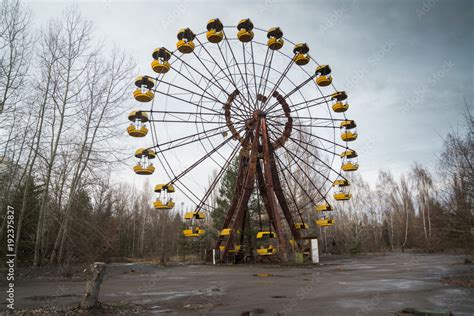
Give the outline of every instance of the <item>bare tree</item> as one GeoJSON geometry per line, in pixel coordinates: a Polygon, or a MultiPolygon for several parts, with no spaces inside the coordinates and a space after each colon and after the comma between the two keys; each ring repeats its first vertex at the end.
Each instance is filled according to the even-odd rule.
{"type": "MultiPolygon", "coordinates": [[[[114,52],[109,61],[103,60],[97,57],[92,58],[91,64],[85,65],[90,68],[85,71],[85,78],[87,86],[84,90],[85,98],[81,101],[83,124],[77,134],[83,133],[83,138],[81,143],[77,144],[77,158],[68,196],[68,201],[64,211],[65,216],[51,257],[51,262],[55,261],[58,240],[60,240],[59,247],[59,255],[58,260],[62,259],[68,234],[68,229],[71,218],[70,210],[75,197],[83,181],[84,174],[88,169],[93,158],[98,159],[102,155],[108,155],[106,141],[111,135],[116,136],[117,130],[113,128],[116,117],[126,94],[126,89],[133,66],[124,56],[114,52]]],[[[108,148],[112,151],[115,148],[108,148]]]]}
{"type": "Polygon", "coordinates": [[[0,114],[2,114],[5,106],[10,100],[14,100],[19,97],[18,92],[24,83],[30,61],[28,57],[31,46],[31,38],[29,34],[30,17],[30,13],[22,7],[19,0],[5,0],[0,3],[0,114]]]}
{"type": "Polygon", "coordinates": [[[440,157],[440,164],[441,178],[444,179],[442,189],[442,197],[450,219],[447,225],[447,238],[453,242],[458,246],[461,246],[472,253],[473,251],[474,237],[473,232],[474,220],[473,216],[474,202],[474,120],[466,103],[465,126],[461,131],[454,129],[444,140],[444,150],[440,157]]]}
{"type": "Polygon", "coordinates": [[[412,169],[411,174],[411,178],[413,182],[413,191],[416,192],[418,209],[422,217],[423,230],[426,243],[428,248],[432,247],[431,246],[432,227],[431,214],[431,198],[433,187],[433,182],[431,176],[428,171],[420,165],[416,163],[412,169]]]}
{"type": "Polygon", "coordinates": [[[52,110],[50,116],[51,135],[50,137],[49,152],[42,158],[47,168],[44,180],[44,187],[39,214],[36,236],[34,259],[33,266],[40,265],[40,255],[45,223],[45,212],[48,200],[51,180],[60,145],[67,124],[66,120],[70,117],[73,106],[79,102],[79,96],[85,85],[83,75],[87,64],[91,61],[93,54],[90,53],[90,37],[92,28],[90,23],[83,20],[75,9],[69,7],[64,14],[64,21],[52,21],[48,26],[47,30],[43,32],[43,42],[46,46],[44,50],[49,55],[56,54],[57,58],[52,66],[54,82],[50,97],[52,110]]]}
{"type": "MultiPolygon", "coordinates": [[[[29,27],[30,23],[30,13],[21,6],[19,1],[3,1],[0,5],[0,112],[1,116],[0,123],[5,129],[0,132],[1,146],[3,154],[0,158],[0,163],[4,163],[7,168],[1,180],[1,186],[0,209],[3,210],[4,204],[11,195],[19,190],[23,182],[27,192],[31,175],[28,171],[32,161],[31,139],[33,130],[30,126],[34,126],[34,115],[31,110],[31,104],[28,100],[29,95],[22,88],[25,84],[30,63],[27,53],[31,48],[32,40],[29,27]],[[4,112],[5,104],[9,104],[8,111],[4,112]],[[8,130],[7,135],[3,133],[8,130]]],[[[17,237],[15,247],[17,249],[20,237],[23,214],[23,207],[20,211],[17,227],[17,237]]],[[[4,221],[3,221],[1,232],[3,238],[4,221]]]]}

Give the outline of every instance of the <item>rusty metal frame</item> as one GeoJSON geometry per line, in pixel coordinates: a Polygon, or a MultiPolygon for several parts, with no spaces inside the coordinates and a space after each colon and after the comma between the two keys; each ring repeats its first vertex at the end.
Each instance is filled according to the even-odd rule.
{"type": "MultiPolygon", "coordinates": [[[[300,246],[301,235],[295,226],[292,215],[281,185],[276,164],[274,149],[280,147],[271,142],[268,132],[265,112],[255,112],[252,122],[247,123],[247,138],[242,140],[239,136],[235,137],[240,140],[243,146],[240,158],[235,190],[229,210],[224,221],[222,229],[231,228],[228,238],[219,236],[216,245],[217,251],[223,243],[225,248],[220,253],[221,262],[226,259],[237,235],[236,233],[239,229],[241,234],[240,242],[242,242],[245,229],[245,220],[247,216],[249,199],[255,188],[255,181],[257,181],[265,208],[277,236],[280,256],[283,262],[288,261],[288,243],[283,224],[281,213],[289,226],[291,233],[300,246]]],[[[286,132],[291,133],[291,124],[286,132]]],[[[282,97],[276,94],[275,98],[282,97]]]]}

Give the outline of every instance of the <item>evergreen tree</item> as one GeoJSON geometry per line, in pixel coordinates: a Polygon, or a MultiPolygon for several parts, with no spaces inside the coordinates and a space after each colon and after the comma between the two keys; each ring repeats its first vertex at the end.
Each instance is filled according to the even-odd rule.
{"type": "Polygon", "coordinates": [[[229,209],[234,193],[239,163],[240,158],[236,157],[232,162],[222,177],[218,191],[218,195],[216,199],[215,207],[211,214],[212,219],[212,223],[214,238],[217,238],[217,234],[222,228],[224,221],[226,215],[229,209]]]}
{"type": "Polygon", "coordinates": [[[11,197],[8,197],[7,204],[13,206],[15,210],[15,225],[17,226],[19,221],[18,217],[19,215],[19,211],[22,207],[24,190],[27,181],[29,188],[26,198],[26,211],[24,215],[24,219],[22,225],[19,247],[17,256],[19,259],[20,263],[24,263],[29,262],[32,258],[31,254],[34,247],[34,243],[35,231],[37,223],[37,218],[39,207],[39,197],[41,193],[41,187],[37,185],[34,178],[32,176],[25,181],[15,190],[15,194],[11,197]]]}
{"type": "MultiPolygon", "coordinates": [[[[236,157],[231,164],[221,180],[216,201],[216,206],[211,214],[213,230],[211,233],[213,239],[217,239],[219,231],[222,229],[225,217],[229,209],[234,196],[240,157],[236,157]]],[[[257,192],[255,189],[249,200],[248,211],[245,220],[245,235],[243,236],[243,240],[246,245],[246,251],[252,258],[256,243],[255,236],[260,229],[259,218],[259,211],[263,216],[266,212],[261,199],[258,198],[257,192]]],[[[236,236],[236,244],[241,242],[240,236],[236,236]]]]}

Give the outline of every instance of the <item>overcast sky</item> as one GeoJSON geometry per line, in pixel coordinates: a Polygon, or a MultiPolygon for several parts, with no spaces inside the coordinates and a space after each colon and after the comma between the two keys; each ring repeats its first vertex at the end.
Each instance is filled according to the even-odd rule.
{"type": "MultiPolygon", "coordinates": [[[[218,17],[227,25],[236,25],[239,19],[250,17],[257,27],[266,28],[280,26],[288,38],[295,42],[307,42],[318,61],[331,65],[338,89],[347,91],[350,96],[350,117],[357,121],[359,137],[354,147],[360,153],[360,174],[373,185],[379,169],[388,168],[398,174],[407,170],[416,161],[435,167],[435,156],[442,149],[442,137],[461,123],[466,100],[469,107],[473,108],[473,56],[474,30],[473,1],[433,0],[415,1],[409,0],[387,1],[378,0],[330,1],[153,1],[104,1],[75,1],[84,15],[95,24],[98,36],[104,37],[109,45],[115,45],[126,51],[137,63],[141,71],[149,73],[150,54],[155,47],[164,46],[173,47],[176,41],[176,30],[188,26],[197,32],[205,30],[207,19],[218,17]]],[[[59,16],[69,1],[30,1],[26,3],[32,10],[38,26],[52,16],[59,16]]],[[[139,185],[143,179],[134,176],[132,181],[139,185]]]]}

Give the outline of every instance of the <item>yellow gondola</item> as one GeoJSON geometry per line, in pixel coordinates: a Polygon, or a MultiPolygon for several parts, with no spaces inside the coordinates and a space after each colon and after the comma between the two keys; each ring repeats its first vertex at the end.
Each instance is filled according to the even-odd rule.
{"type": "Polygon", "coordinates": [[[148,131],[147,127],[144,123],[148,122],[148,116],[146,113],[139,111],[133,111],[129,114],[128,118],[131,122],[131,125],[128,126],[127,131],[128,134],[133,137],[143,137],[147,135],[148,131]]]}
{"type": "Polygon", "coordinates": [[[209,42],[213,43],[217,43],[221,42],[224,36],[223,27],[223,25],[221,21],[217,18],[216,19],[212,19],[208,21],[206,36],[209,42]]]}
{"type": "Polygon", "coordinates": [[[353,150],[349,149],[341,153],[342,162],[342,166],[341,167],[343,171],[357,171],[359,166],[357,162],[357,157],[358,157],[357,153],[353,150]]]}
{"type": "Polygon", "coordinates": [[[349,107],[349,103],[335,102],[332,106],[333,111],[337,113],[341,113],[347,111],[349,107]]]}
{"type": "Polygon", "coordinates": [[[317,212],[332,211],[332,208],[330,204],[326,203],[322,203],[320,204],[319,204],[315,206],[314,207],[317,212]]]}
{"type": "Polygon", "coordinates": [[[356,140],[359,134],[348,131],[346,131],[341,134],[341,138],[342,140],[347,142],[356,140]]]}
{"type": "Polygon", "coordinates": [[[357,127],[357,126],[354,120],[345,120],[340,123],[340,127],[346,129],[346,130],[350,129],[353,129],[357,127]]]}
{"type": "Polygon", "coordinates": [[[133,111],[128,115],[128,119],[133,122],[137,120],[138,119],[143,123],[145,123],[149,121],[149,118],[147,113],[142,111],[133,111]]]}
{"type": "Polygon", "coordinates": [[[184,216],[184,219],[189,222],[189,224],[188,229],[183,231],[184,235],[187,237],[198,237],[204,235],[205,231],[201,229],[197,223],[202,221],[205,217],[204,213],[198,210],[197,210],[193,212],[186,212],[184,216]]]}
{"type": "MultiPolygon", "coordinates": [[[[222,236],[229,236],[232,230],[232,228],[225,228],[221,230],[219,235],[222,236]]],[[[240,230],[236,230],[235,233],[236,234],[240,234],[240,230]]]]}
{"type": "Polygon", "coordinates": [[[161,47],[154,50],[152,54],[153,59],[154,59],[151,64],[152,69],[156,72],[156,73],[161,74],[167,73],[170,69],[169,59],[171,58],[171,52],[165,48],[161,47]]]}
{"type": "Polygon", "coordinates": [[[253,39],[254,35],[253,31],[252,31],[254,26],[250,19],[243,19],[241,20],[240,20],[237,26],[238,32],[237,31],[237,36],[240,41],[244,43],[249,42],[253,39]]]}
{"type": "Polygon", "coordinates": [[[229,236],[232,229],[230,228],[224,228],[226,229],[222,229],[220,232],[220,236],[229,236]]]}
{"type": "Polygon", "coordinates": [[[333,194],[334,199],[339,201],[350,200],[352,196],[350,193],[340,192],[333,194]]]}
{"type": "MultiPolygon", "coordinates": [[[[238,245],[233,245],[233,246],[229,248],[228,252],[231,253],[235,253],[241,250],[241,245],[240,245],[236,244],[238,245]]],[[[226,246],[224,245],[220,245],[219,248],[220,251],[224,251],[226,246]]]]}
{"type": "Polygon", "coordinates": [[[140,148],[136,150],[135,155],[136,158],[143,158],[152,159],[156,158],[156,154],[154,150],[150,149],[148,149],[140,148]]]}
{"type": "Polygon", "coordinates": [[[351,159],[355,158],[359,157],[358,156],[357,152],[351,149],[348,149],[344,151],[339,155],[343,158],[351,159]]]}
{"type": "MultiPolygon", "coordinates": [[[[219,232],[219,236],[222,237],[230,236],[230,235],[233,230],[232,228],[224,228],[219,232]]],[[[239,245],[234,244],[233,246],[229,248],[228,252],[231,253],[235,253],[241,250],[241,246],[239,245]]],[[[225,249],[225,245],[220,245],[219,247],[220,251],[224,251],[225,249]]],[[[240,230],[236,229],[238,230],[235,230],[235,234],[240,234],[240,230]]]]}
{"type": "Polygon", "coordinates": [[[139,175],[150,175],[154,173],[155,169],[156,168],[152,165],[147,166],[145,167],[143,166],[139,163],[137,163],[133,168],[134,172],[139,175]]]}
{"type": "Polygon", "coordinates": [[[173,200],[173,194],[175,191],[173,184],[169,183],[165,184],[156,184],[153,191],[159,194],[154,204],[155,209],[170,209],[174,208],[175,204],[173,200]]]}
{"type": "Polygon", "coordinates": [[[198,227],[190,227],[187,229],[183,230],[183,233],[185,237],[199,237],[204,235],[206,231],[198,227]]]}
{"type": "Polygon", "coordinates": [[[321,65],[317,67],[315,72],[317,77],[316,78],[316,82],[319,86],[324,87],[329,85],[332,83],[331,70],[330,66],[328,65],[321,65]]]}
{"type": "Polygon", "coordinates": [[[155,167],[153,165],[149,160],[156,158],[156,153],[151,149],[145,149],[141,148],[136,150],[135,155],[136,158],[140,159],[137,164],[133,167],[133,169],[136,174],[143,175],[151,175],[155,171],[155,167]]]}
{"type": "Polygon", "coordinates": [[[173,184],[156,184],[154,188],[154,192],[159,193],[163,191],[167,191],[169,193],[173,193],[175,192],[175,188],[174,188],[173,184]]]}
{"type": "Polygon", "coordinates": [[[195,39],[195,35],[189,28],[185,28],[180,30],[177,35],[178,41],[176,45],[177,48],[181,53],[186,54],[192,53],[195,47],[193,40],[195,39]]]}
{"type": "Polygon", "coordinates": [[[293,58],[293,60],[297,65],[302,66],[308,64],[310,60],[310,58],[308,54],[309,50],[309,48],[306,43],[300,43],[296,44],[293,50],[293,51],[295,55],[293,58]]]}
{"type": "MultiPolygon", "coordinates": [[[[276,253],[276,248],[273,247],[273,245],[269,244],[265,246],[261,245],[258,249],[257,247],[257,254],[260,255],[272,255],[276,253]]],[[[272,231],[258,231],[256,237],[258,239],[262,239],[266,240],[276,238],[276,233],[272,231]]]]}
{"type": "Polygon", "coordinates": [[[267,34],[268,42],[267,40],[267,45],[270,49],[274,50],[278,50],[283,47],[284,43],[283,37],[283,33],[279,27],[273,27],[268,30],[267,34]]]}
{"type": "Polygon", "coordinates": [[[276,234],[275,232],[265,231],[261,231],[257,233],[256,238],[259,239],[266,238],[264,237],[271,238],[276,238],[276,234]]]}
{"type": "Polygon", "coordinates": [[[271,245],[267,247],[262,246],[256,249],[258,255],[263,256],[273,255],[277,253],[277,249],[271,245]]]}
{"type": "Polygon", "coordinates": [[[329,226],[333,226],[334,224],[334,220],[333,218],[329,218],[323,217],[324,218],[317,219],[315,222],[317,225],[322,227],[329,226]]]}
{"type": "Polygon", "coordinates": [[[341,187],[345,187],[350,185],[349,181],[346,179],[337,179],[332,183],[333,187],[337,187],[335,186],[341,187]]]}
{"type": "Polygon", "coordinates": [[[349,200],[352,196],[349,192],[348,187],[349,189],[350,184],[348,180],[346,179],[338,179],[333,182],[333,187],[336,187],[337,189],[333,196],[335,200],[341,201],[345,200],[349,200]]]}
{"type": "Polygon", "coordinates": [[[154,98],[154,94],[151,90],[154,86],[154,82],[149,77],[145,76],[140,76],[135,79],[135,84],[137,88],[134,90],[133,95],[135,99],[136,100],[140,102],[149,102],[154,98]]]}
{"type": "Polygon", "coordinates": [[[165,204],[160,200],[156,200],[153,204],[155,209],[173,209],[175,205],[175,202],[171,200],[167,201],[165,204]]]}
{"type": "Polygon", "coordinates": [[[143,91],[142,89],[138,88],[134,90],[133,95],[135,99],[136,100],[140,102],[149,102],[154,98],[154,94],[151,90],[143,91]]]}
{"type": "Polygon", "coordinates": [[[343,130],[342,134],[341,135],[341,139],[344,141],[352,141],[356,140],[358,135],[355,129],[356,129],[356,125],[355,121],[351,120],[346,120],[340,123],[340,125],[343,130]]]}
{"type": "Polygon", "coordinates": [[[308,229],[308,225],[305,223],[295,223],[295,225],[294,223],[295,227],[297,230],[308,229]]]}
{"type": "Polygon", "coordinates": [[[333,93],[331,96],[331,100],[335,101],[334,102],[332,106],[333,111],[339,113],[341,113],[347,111],[349,107],[349,105],[346,101],[346,103],[341,102],[347,99],[347,95],[345,91],[340,91],[333,93]]]}
{"type": "Polygon", "coordinates": [[[200,220],[205,219],[205,214],[202,212],[186,212],[184,216],[184,219],[187,220],[198,219],[200,220]]]}
{"type": "Polygon", "coordinates": [[[359,167],[359,165],[357,163],[347,162],[343,164],[342,163],[341,169],[344,171],[348,172],[357,171],[359,167]]]}

